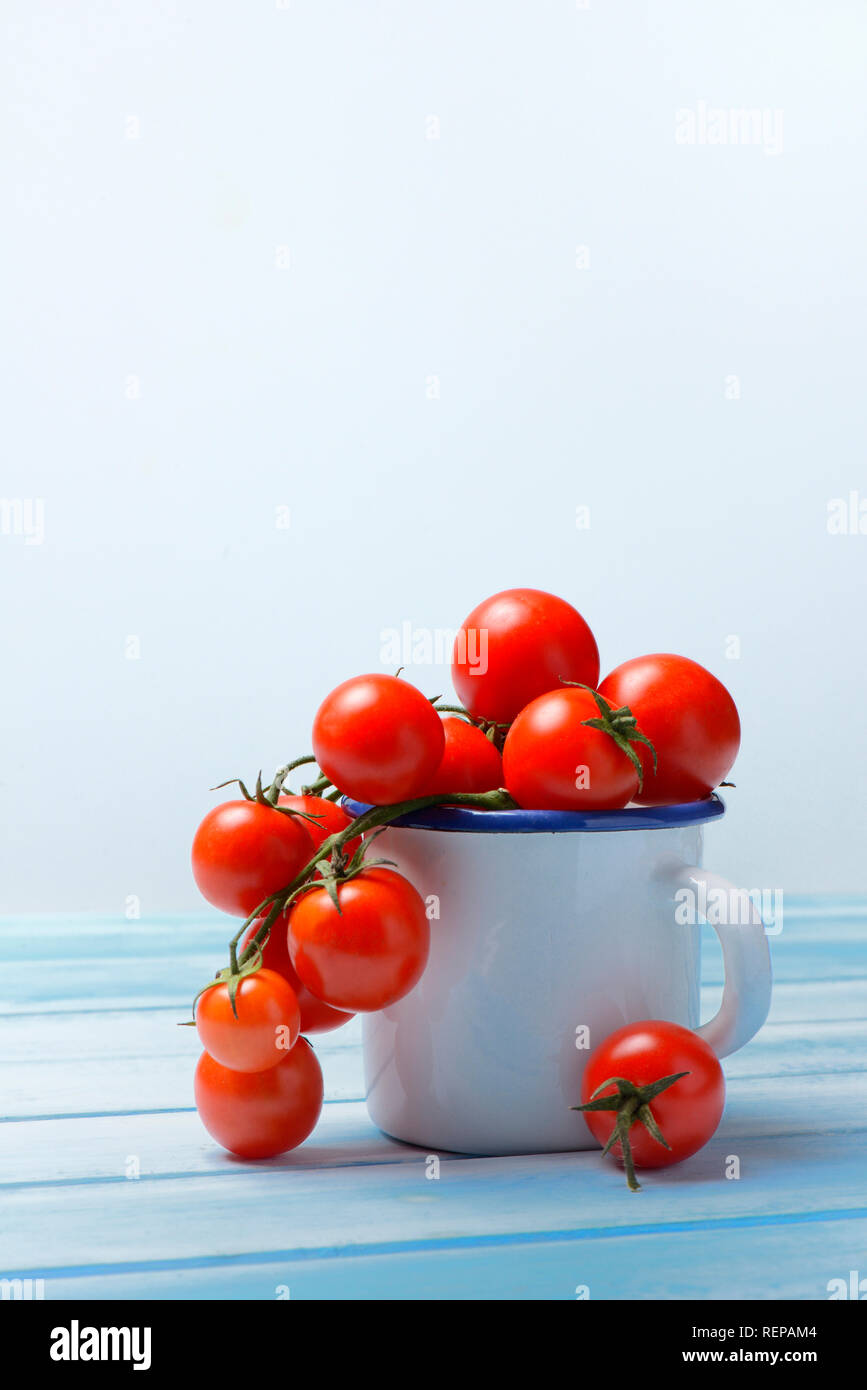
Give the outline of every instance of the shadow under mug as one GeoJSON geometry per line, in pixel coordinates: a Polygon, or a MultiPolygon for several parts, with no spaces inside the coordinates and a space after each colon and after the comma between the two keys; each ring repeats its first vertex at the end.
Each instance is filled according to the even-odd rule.
{"type": "MultiPolygon", "coordinates": [[[[376,841],[376,856],[392,860],[430,905],[432,951],[424,975],[412,992],[389,1008],[363,1018],[363,1045],[368,1110],[375,1124],[390,1136],[430,1149],[484,1155],[580,1150],[597,1147],[581,1115],[569,1109],[580,1102],[582,1073],[589,1052],[617,1027],[657,1017],[695,1028],[721,1058],[744,1045],[762,1025],[770,1007],[771,969],[765,928],[749,896],[701,866],[703,824],[724,814],[724,803],[715,795],[703,801],[668,807],[631,807],[609,812],[486,811],[439,807],[407,816],[389,826],[376,841]],[[725,980],[721,1006],[711,1021],[699,1026],[700,925],[709,895],[723,908],[707,915],[722,944],[725,980]]],[[[369,808],[346,799],[345,809],[355,817],[369,808]]]]}

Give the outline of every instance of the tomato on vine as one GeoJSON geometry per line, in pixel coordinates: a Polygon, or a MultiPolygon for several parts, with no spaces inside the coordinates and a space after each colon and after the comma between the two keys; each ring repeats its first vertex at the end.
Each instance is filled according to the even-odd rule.
{"type": "Polygon", "coordinates": [[[299,896],[290,910],[288,936],[289,951],[296,974],[311,994],[335,1008],[363,1012],[381,1010],[406,995],[420,979],[429,955],[430,929],[423,899],[407,879],[387,867],[365,867],[349,878],[332,885],[338,905],[325,885],[316,884],[299,896]]]}
{"type": "MultiPolygon", "coordinates": [[[[300,1031],[304,1034],[329,1032],[347,1023],[354,1017],[354,1013],[334,1009],[310,993],[300,980],[291,962],[288,946],[286,917],[281,913],[272,925],[267,940],[261,950],[262,963],[267,968],[276,972],[286,980],[295,993],[300,1011],[300,1031]]],[[[242,947],[247,945],[263,924],[265,918],[258,918],[249,928],[242,941],[242,947]]]]}
{"type": "Polygon", "coordinates": [[[301,1025],[299,1002],[292,987],[282,975],[270,969],[261,968],[236,980],[233,996],[226,981],[218,982],[202,991],[195,1004],[195,1020],[199,1037],[206,1052],[223,1065],[242,1072],[258,1072],[279,1064],[298,1039],[301,1025]]]}
{"type": "Polygon", "coordinates": [[[192,846],[192,868],[197,886],[209,903],[225,912],[246,918],[268,897],[282,888],[297,875],[314,853],[314,845],[304,820],[257,800],[238,799],[222,803],[208,812],[197,829],[192,846]]]}
{"type": "Polygon", "coordinates": [[[503,751],[504,783],[515,801],[526,809],[592,810],[622,808],[637,795],[642,770],[632,744],[644,739],[628,709],[612,710],[596,693],[581,686],[564,686],[538,697],[522,710],[507,733],[503,751]]]}
{"type": "Polygon", "coordinates": [[[443,794],[450,792],[483,792],[496,789],[503,784],[502,758],[493,741],[474,724],[458,717],[447,717],[442,720],[445,739],[443,755],[438,768],[425,787],[423,795],[443,794]]]}
{"type": "Polygon", "coordinates": [[[740,723],[735,703],[725,686],[701,665],[687,658],[670,654],[655,654],[626,661],[609,674],[599,686],[600,693],[615,705],[628,705],[639,724],[656,749],[659,764],[655,772],[645,749],[637,750],[644,766],[644,786],[634,799],[644,805],[670,804],[703,799],[725,779],[735,760],[740,742],[740,723]]]}
{"type": "Polygon", "coordinates": [[[538,589],[520,588],[499,592],[479,604],[461,625],[455,641],[452,665],[452,682],[463,706],[471,715],[509,724],[530,701],[568,680],[596,687],[599,675],[599,653],[593,633],[580,613],[567,601],[538,589]]]}
{"type": "Polygon", "coordinates": [[[210,1135],[227,1150],[245,1159],[269,1158],[295,1148],[307,1138],[313,1130],[322,1108],[324,1089],[321,1069],[310,1045],[303,1037],[278,1064],[260,1072],[242,1072],[225,1067],[205,1052],[199,1057],[194,1080],[195,1102],[202,1122],[210,1135]]]}
{"type": "Polygon", "coordinates": [[[333,785],[352,799],[372,804],[391,804],[424,794],[424,788],[441,760],[445,741],[441,720],[429,700],[417,689],[399,677],[383,674],[367,674],[347,680],[330,692],[317,711],[313,726],[313,748],[317,763],[333,785]]]}

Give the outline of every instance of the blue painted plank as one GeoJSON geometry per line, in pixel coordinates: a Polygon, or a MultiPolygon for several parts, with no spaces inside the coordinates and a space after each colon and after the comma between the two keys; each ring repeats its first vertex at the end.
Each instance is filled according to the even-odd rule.
{"type": "Polygon", "coordinates": [[[650,1173],[640,1197],[626,1192],[621,1171],[594,1153],[502,1159],[467,1159],[442,1166],[439,1180],[430,1180],[424,1154],[414,1163],[309,1171],[291,1154],[280,1172],[244,1165],[230,1184],[210,1177],[15,1189],[4,1193],[5,1222],[0,1237],[0,1266],[11,1275],[95,1274],[114,1264],[276,1253],[287,1261],[375,1247],[379,1253],[480,1238],[580,1232],[609,1237],[614,1230],[634,1233],[637,1221],[649,1232],[735,1224],[785,1223],[813,1215],[867,1217],[864,1177],[867,1143],[864,1135],[804,1135],[736,1140],[723,1133],[683,1165],[650,1173]],[[732,1154],[740,1159],[741,1179],[725,1179],[732,1154]],[[225,1220],[230,1192],[232,1211],[244,1210],[243,1222],[225,1220]]]}
{"type": "MultiPolygon", "coordinates": [[[[131,1170],[141,1175],[134,1180],[145,1182],[180,1176],[211,1176],[231,1178],[249,1170],[245,1164],[233,1161],[208,1135],[193,1108],[168,1113],[101,1116],[26,1121],[5,1125],[0,1136],[0,1191],[20,1186],[128,1181],[131,1170]]],[[[256,1163],[254,1172],[281,1171],[299,1166],[314,1169],[366,1163],[417,1162],[420,1150],[385,1137],[370,1121],[363,1101],[326,1104],[313,1136],[294,1154],[256,1163]]]]}
{"type": "MultiPolygon", "coordinates": [[[[49,1276],[43,1293],[46,1299],[140,1299],[266,1301],[288,1297],[292,1300],[574,1300],[587,1287],[590,1301],[604,1299],[822,1300],[828,1297],[829,1280],[848,1277],[850,1269],[864,1270],[864,1252],[867,1247],[867,1221],[863,1217],[797,1221],[699,1230],[655,1231],[651,1237],[618,1231],[612,1237],[536,1239],[457,1245],[453,1248],[326,1259],[244,1261],[198,1265],[181,1264],[154,1270],[101,1274],[88,1277],[49,1276]]],[[[797,1314],[797,1325],[810,1324],[807,1312],[797,1314]]]]}
{"type": "MultiPolygon", "coordinates": [[[[173,1028],[172,1013],[218,964],[232,924],[213,915],[130,924],[89,920],[0,921],[0,960],[17,960],[0,987],[19,1016],[0,1025],[3,1086],[14,1114],[91,1114],[94,1109],[129,1109],[129,1116],[12,1123],[0,1126],[0,1170],[5,1218],[0,1234],[0,1269],[50,1275],[50,1297],[73,1287],[88,1296],[190,1296],[273,1297],[277,1283],[289,1283],[294,1297],[573,1297],[576,1260],[594,1297],[823,1297],[827,1278],[844,1277],[864,1249],[865,1073],[867,1061],[867,899],[797,900],[787,898],[783,933],[771,939],[777,980],[771,1022],[748,1048],[726,1062],[730,1101],[718,1138],[686,1164],[650,1175],[640,1199],[625,1194],[619,1172],[591,1153],[496,1160],[446,1158],[437,1183],[424,1178],[424,1154],[379,1137],[356,1100],[362,1091],[357,1025],[317,1041],[331,1093],[349,1102],[328,1104],[317,1134],[296,1152],[268,1165],[240,1164],[212,1145],[189,1108],[192,1066],[199,1047],[192,1031],[173,1028]],[[223,1218],[227,1194],[250,1214],[242,1235],[225,1233],[223,1218]],[[120,1174],[131,1153],[142,1160],[143,1178],[130,1182],[120,1174]],[[721,1174],[728,1154],[740,1157],[742,1178],[730,1183],[721,1174]],[[142,1114],[149,1109],[165,1111],[167,1098],[182,1099],[176,1113],[142,1114]],[[630,1232],[639,1200],[644,1234],[630,1232]]],[[[719,951],[711,941],[705,953],[704,1017],[719,996],[719,951]]]]}
{"type": "MultiPolygon", "coordinates": [[[[0,1187],[127,1180],[129,1158],[136,1158],[140,1181],[157,1181],[169,1176],[204,1176],[233,1177],[247,1171],[244,1165],[231,1162],[205,1132],[193,1108],[174,1112],[23,1121],[5,1126],[0,1137],[0,1187]]],[[[774,1135],[787,1139],[817,1132],[844,1137],[867,1130],[864,1075],[743,1079],[731,1086],[720,1138],[729,1144],[774,1135]]],[[[256,1165],[255,1172],[301,1167],[316,1169],[380,1162],[417,1163],[420,1149],[387,1139],[372,1125],[363,1102],[327,1103],[314,1134],[291,1160],[285,1157],[256,1165]]],[[[442,1162],[465,1161],[458,1156],[442,1155],[442,1162]]]]}

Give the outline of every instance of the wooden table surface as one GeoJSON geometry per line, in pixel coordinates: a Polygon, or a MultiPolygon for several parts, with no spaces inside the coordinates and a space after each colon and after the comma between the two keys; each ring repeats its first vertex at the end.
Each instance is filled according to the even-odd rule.
{"type": "MultiPolygon", "coordinates": [[[[4,919],[0,924],[0,1112],[0,1278],[42,1279],[45,1298],[127,1298],[572,1299],[584,1287],[592,1298],[826,1299],[828,1282],[867,1268],[867,899],[787,898],[782,931],[770,939],[776,980],[771,1018],[753,1043],[724,1063],[729,1096],[722,1126],[708,1147],[683,1165],[647,1175],[642,1193],[628,1194],[620,1170],[593,1152],[497,1159],[442,1155],[437,1179],[423,1151],[385,1139],[365,1114],[358,1023],[313,1041],[325,1072],[327,1100],[319,1126],[303,1147],[277,1160],[243,1164],[211,1143],[192,1106],[192,1072],[199,1049],[194,1029],[179,1028],[193,993],[223,961],[230,923],[213,915],[129,922],[80,917],[4,919]],[[739,1161],[740,1177],[725,1177],[730,1155],[739,1161]]],[[[719,999],[720,958],[710,933],[704,960],[704,1018],[719,999]]]]}

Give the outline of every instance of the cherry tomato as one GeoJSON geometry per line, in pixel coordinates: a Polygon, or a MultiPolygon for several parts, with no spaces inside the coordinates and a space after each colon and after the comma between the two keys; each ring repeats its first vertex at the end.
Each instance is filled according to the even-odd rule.
{"type": "Polygon", "coordinates": [[[439,767],[426,786],[424,794],[441,794],[451,792],[483,792],[496,789],[503,785],[502,759],[498,750],[478,727],[460,718],[446,717],[443,721],[445,747],[439,767]]]}
{"type": "MultiPolygon", "coordinates": [[[[582,1102],[588,1103],[595,1092],[608,1078],[619,1077],[642,1087],[681,1072],[688,1073],[649,1101],[652,1116],[670,1148],[666,1149],[639,1120],[633,1123],[627,1135],[636,1168],[656,1168],[674,1164],[690,1156],[707,1143],[718,1127],[724,1109],[725,1085],[721,1065],[709,1045],[695,1031],[667,1021],[647,1020],[623,1026],[607,1037],[588,1057],[582,1084],[582,1102]]],[[[584,1118],[594,1136],[604,1147],[616,1125],[615,1111],[584,1111],[584,1118]]],[[[617,1085],[602,1088],[600,1097],[617,1094],[617,1085]]],[[[622,1160],[622,1145],[618,1139],[610,1152],[622,1160]]]]}
{"type": "Polygon", "coordinates": [[[268,969],[262,969],[243,977],[237,985],[234,1016],[227,984],[220,982],[205,990],[197,1000],[195,1014],[199,1037],[206,1052],[222,1065],[243,1072],[259,1072],[278,1065],[295,1044],[300,1032],[301,1018],[299,1004],[294,991],[282,975],[268,969]]]}
{"type": "Polygon", "coordinates": [[[303,1037],[277,1065],[256,1073],[234,1071],[222,1065],[205,1052],[197,1064],[194,1083],[195,1101],[201,1120],[211,1136],[230,1152],[247,1159],[268,1158],[297,1147],[311,1134],[321,1111],[324,1089],[321,1069],[310,1045],[303,1037]]]}
{"type": "Polygon", "coordinates": [[[287,815],[254,801],[234,800],[215,806],[201,822],[193,841],[192,866],[197,887],[211,904],[228,913],[246,917],[271,894],[288,885],[314,854],[313,842],[300,818],[287,815]]]}
{"type": "Polygon", "coordinates": [[[599,710],[590,692],[576,687],[564,687],[538,697],[522,710],[507,734],[502,755],[505,785],[516,802],[525,809],[587,810],[621,808],[634,798],[638,785],[638,774],[631,760],[608,733],[585,724],[585,720],[599,717],[599,710]]]}
{"type": "Polygon", "coordinates": [[[407,994],[421,977],[429,954],[430,930],[423,900],[406,878],[386,867],[367,868],[337,887],[339,914],[324,887],[314,887],[298,897],[290,912],[288,939],[291,958],[299,978],[312,994],[337,1008],[365,1012],[381,1010],[407,994]]]}
{"type": "Polygon", "coordinates": [[[725,778],[733,764],[740,744],[740,723],[735,703],[724,685],[701,665],[687,658],[669,654],[655,654],[626,661],[608,675],[598,689],[613,706],[628,706],[657,751],[658,769],[655,775],[649,749],[637,747],[644,770],[644,786],[634,799],[645,806],[687,802],[705,798],[725,778]]]}
{"type": "MultiPolygon", "coordinates": [[[[263,966],[281,975],[294,990],[300,1010],[300,1030],[302,1034],[329,1032],[347,1023],[354,1017],[353,1013],[334,1009],[311,994],[301,982],[292,964],[289,952],[285,917],[281,914],[272,925],[267,942],[262,949],[263,966]]],[[[262,924],[263,919],[259,918],[253,923],[243,939],[242,945],[246,945],[262,924]]]]}
{"type": "Polygon", "coordinates": [[[579,612],[563,599],[536,589],[510,589],[494,595],[477,606],[461,626],[456,637],[452,665],[453,684],[461,702],[471,715],[509,724],[528,703],[545,692],[559,687],[562,679],[596,687],[599,675],[598,647],[591,630],[579,612]]]}
{"type": "MultiPolygon", "coordinates": [[[[314,849],[318,849],[325,839],[341,831],[352,823],[352,818],[336,803],[315,795],[303,795],[281,794],[279,798],[279,804],[315,817],[315,821],[305,820],[301,821],[313,841],[314,849]]],[[[361,836],[350,839],[343,845],[343,852],[350,860],[361,842],[361,836]]]]}
{"type": "Polygon", "coordinates": [[[420,795],[441,761],[445,742],[441,719],[429,701],[417,689],[401,679],[385,674],[367,674],[345,681],[326,697],[316,714],[313,727],[313,750],[320,768],[333,784],[352,799],[373,804],[390,804],[420,795]]]}

